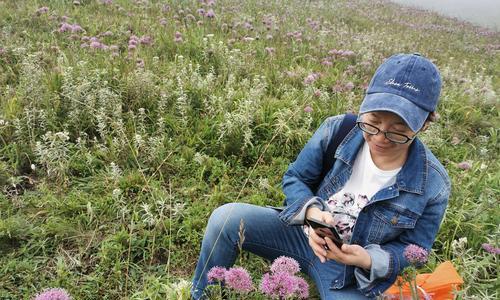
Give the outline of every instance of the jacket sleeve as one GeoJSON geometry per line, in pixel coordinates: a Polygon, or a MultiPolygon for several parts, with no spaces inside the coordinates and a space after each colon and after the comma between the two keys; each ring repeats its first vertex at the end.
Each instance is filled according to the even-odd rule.
{"type": "Polygon", "coordinates": [[[355,268],[355,274],[358,284],[359,289],[368,297],[375,297],[381,294],[391,286],[395,282],[397,277],[403,269],[409,265],[403,254],[406,247],[410,244],[414,244],[430,251],[434,242],[446,209],[450,192],[450,187],[449,183],[444,183],[440,191],[428,203],[422,214],[417,221],[414,228],[406,231],[401,234],[398,239],[375,247],[365,247],[372,258],[372,263],[374,258],[381,259],[372,264],[372,269],[368,272],[359,268],[355,268]]]}
{"type": "Polygon", "coordinates": [[[294,162],[290,164],[284,175],[282,183],[286,207],[280,215],[281,220],[290,225],[294,225],[303,224],[303,218],[305,211],[309,205],[316,205],[323,210],[327,207],[322,199],[314,195],[313,187],[318,186],[322,180],[321,176],[323,164],[323,158],[329,143],[333,135],[337,132],[344,115],[340,115],[327,118],[317,130],[303,148],[294,162]]]}

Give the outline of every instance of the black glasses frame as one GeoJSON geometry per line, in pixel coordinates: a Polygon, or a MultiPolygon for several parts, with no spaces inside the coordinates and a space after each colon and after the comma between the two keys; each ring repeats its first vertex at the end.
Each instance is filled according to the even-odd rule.
{"type": "Polygon", "coordinates": [[[394,143],[401,144],[405,144],[413,140],[416,136],[416,134],[412,137],[407,137],[409,136],[403,134],[389,131],[384,131],[373,125],[365,122],[358,122],[360,121],[356,122],[356,123],[359,129],[366,133],[370,135],[376,135],[380,133],[381,132],[384,134],[385,138],[394,143]],[[406,141],[401,141],[395,140],[390,137],[390,135],[394,135],[406,138],[406,141]],[[376,132],[374,133],[367,130],[364,126],[368,126],[376,130],[376,132]]]}

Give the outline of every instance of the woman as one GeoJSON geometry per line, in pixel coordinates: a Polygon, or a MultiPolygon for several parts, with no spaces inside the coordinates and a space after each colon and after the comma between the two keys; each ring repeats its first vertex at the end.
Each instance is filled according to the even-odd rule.
{"type": "Polygon", "coordinates": [[[450,181],[445,169],[426,146],[416,136],[427,128],[437,106],[441,85],[439,72],[434,64],[419,54],[397,54],[386,60],[377,70],[372,79],[360,108],[357,125],[350,131],[337,148],[333,168],[322,177],[322,167],[328,145],[339,131],[344,115],[329,117],[314,134],[285,173],[283,181],[286,206],[282,211],[241,203],[225,204],[214,211],[208,223],[193,281],[192,296],[200,299],[207,284],[206,272],[213,266],[231,266],[237,257],[239,239],[238,230],[241,219],[245,225],[245,237],[242,248],[270,260],[282,255],[292,257],[300,263],[301,269],[314,280],[322,299],[364,299],[377,297],[392,285],[400,271],[409,264],[403,256],[404,247],[412,243],[428,250],[432,247],[447,205],[450,189],[450,181]],[[305,220],[312,218],[333,225],[340,234],[344,243],[339,249],[329,237],[322,238],[314,231],[303,225],[305,220]]]}

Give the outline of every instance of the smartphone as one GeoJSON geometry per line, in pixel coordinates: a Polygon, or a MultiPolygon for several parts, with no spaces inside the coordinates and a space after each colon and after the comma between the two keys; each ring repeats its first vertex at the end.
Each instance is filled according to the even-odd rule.
{"type": "Polygon", "coordinates": [[[314,229],[315,233],[319,235],[319,236],[323,238],[325,237],[329,237],[334,243],[337,247],[341,248],[343,242],[335,227],[318,220],[311,218],[305,220],[307,225],[314,229]]]}

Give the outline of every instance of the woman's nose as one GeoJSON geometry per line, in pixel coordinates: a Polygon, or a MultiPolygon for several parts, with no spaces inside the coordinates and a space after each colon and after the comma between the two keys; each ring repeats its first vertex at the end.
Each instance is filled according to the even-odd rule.
{"type": "Polygon", "coordinates": [[[373,137],[379,142],[389,143],[391,141],[387,139],[384,132],[381,131],[373,137]]]}

